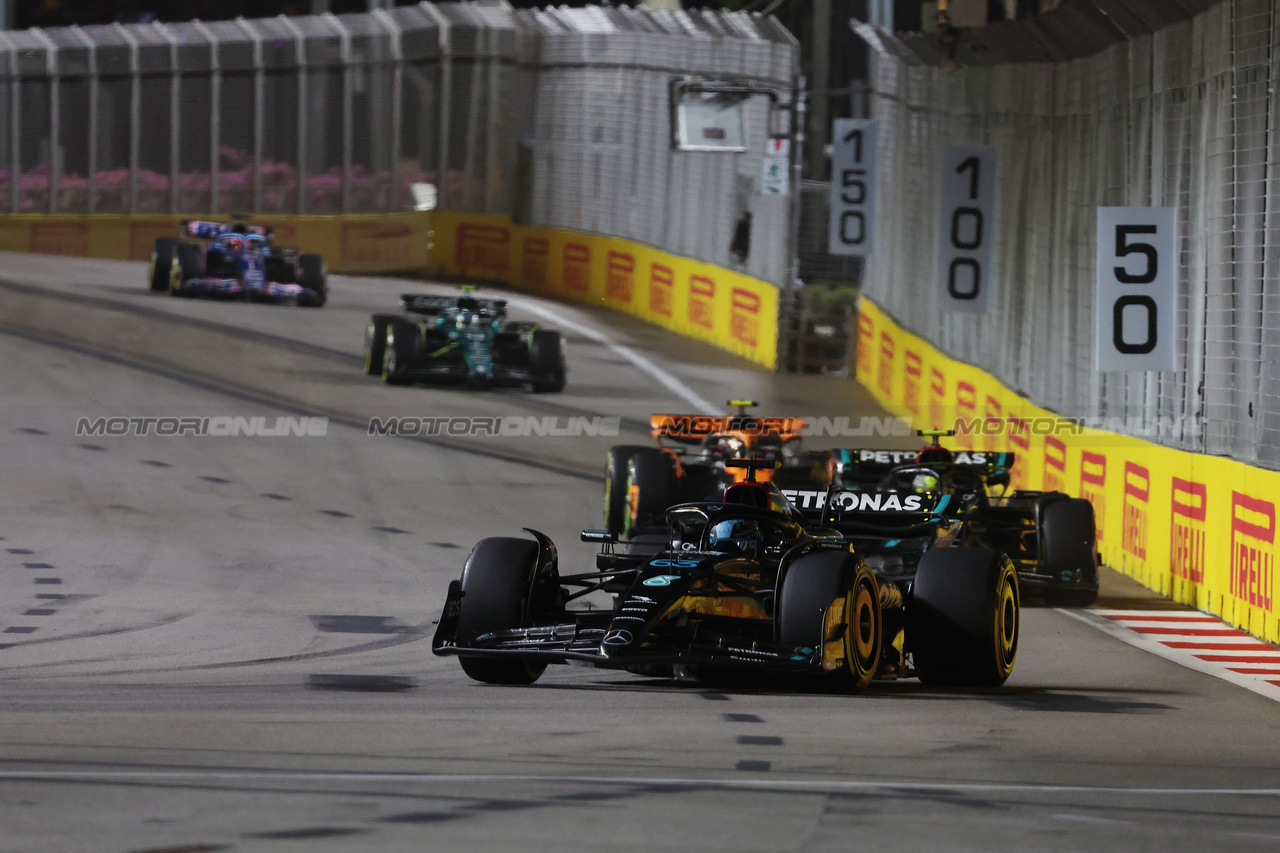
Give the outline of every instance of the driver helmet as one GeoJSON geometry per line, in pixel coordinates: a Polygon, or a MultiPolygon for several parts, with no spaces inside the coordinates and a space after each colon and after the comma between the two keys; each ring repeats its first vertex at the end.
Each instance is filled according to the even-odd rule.
{"type": "Polygon", "coordinates": [[[937,491],[939,485],[940,479],[935,472],[919,471],[912,476],[911,485],[912,490],[918,493],[927,493],[937,491]]]}
{"type": "Polygon", "coordinates": [[[463,309],[457,313],[457,327],[462,328],[470,324],[472,319],[472,315],[471,310],[463,309]]]}
{"type": "Polygon", "coordinates": [[[937,444],[933,444],[924,448],[917,454],[916,461],[917,465],[946,464],[950,464],[954,461],[954,457],[951,451],[937,444]]]}
{"type": "Polygon", "coordinates": [[[758,559],[763,546],[763,536],[757,522],[743,519],[731,519],[716,523],[711,529],[708,541],[711,550],[758,559]]]}

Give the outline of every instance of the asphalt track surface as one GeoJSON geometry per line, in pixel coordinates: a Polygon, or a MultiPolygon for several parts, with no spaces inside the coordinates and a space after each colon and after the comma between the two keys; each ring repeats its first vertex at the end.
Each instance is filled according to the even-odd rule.
{"type": "MultiPolygon", "coordinates": [[[[598,522],[603,451],[614,442],[643,442],[649,412],[690,410],[673,388],[713,401],[756,396],[767,414],[881,415],[850,380],[776,377],[733,358],[611,314],[512,296],[516,316],[549,311],[571,322],[569,386],[563,395],[387,388],[359,371],[363,321],[405,291],[443,290],[441,286],[335,276],[331,304],[320,311],[176,300],[144,290],[142,265],[0,254],[0,352],[5,380],[0,413],[0,851],[693,850],[1275,850],[1280,842],[1280,706],[1270,699],[1131,647],[1058,610],[1026,609],[1016,671],[1002,690],[930,690],[913,681],[879,684],[859,696],[800,695],[778,687],[716,689],[585,668],[553,667],[534,688],[487,687],[467,681],[455,660],[432,657],[428,641],[446,589],[475,540],[535,526],[557,539],[566,566],[592,557],[575,533],[598,522]],[[619,437],[397,438],[366,435],[370,416],[620,416],[619,437]],[[76,437],[79,417],[329,416],[325,437],[76,437]],[[664,384],[627,357],[670,371],[664,384]]],[[[1129,609],[1162,605],[1135,585],[1108,572],[1101,605],[1129,609]]]]}

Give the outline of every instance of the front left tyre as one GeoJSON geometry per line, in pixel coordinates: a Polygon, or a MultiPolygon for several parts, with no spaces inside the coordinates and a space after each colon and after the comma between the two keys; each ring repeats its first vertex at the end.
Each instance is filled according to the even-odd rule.
{"type": "Polygon", "coordinates": [[[304,300],[300,298],[299,305],[303,307],[321,307],[327,302],[327,266],[322,256],[315,254],[301,254],[298,259],[297,283],[315,294],[304,300]]]}
{"type": "Polygon", "coordinates": [[[382,378],[387,385],[408,385],[411,381],[411,370],[414,364],[420,338],[418,326],[399,317],[392,317],[387,321],[384,341],[382,363],[382,378]]]}
{"type": "Polygon", "coordinates": [[[560,332],[551,330],[537,330],[532,333],[530,345],[530,367],[533,375],[532,388],[535,393],[558,393],[564,389],[566,382],[566,365],[563,341],[560,332]]]}

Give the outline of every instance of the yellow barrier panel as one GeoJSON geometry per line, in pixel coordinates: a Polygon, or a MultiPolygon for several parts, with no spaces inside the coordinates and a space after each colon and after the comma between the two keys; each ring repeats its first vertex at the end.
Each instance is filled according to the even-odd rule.
{"type": "Polygon", "coordinates": [[[1106,563],[1173,599],[1213,613],[1261,638],[1280,643],[1280,620],[1275,565],[1278,550],[1276,496],[1280,494],[1280,472],[1264,470],[1230,459],[1179,451],[1063,418],[1030,403],[983,370],[950,358],[919,337],[904,330],[882,309],[863,297],[858,321],[857,376],[885,407],[923,427],[957,428],[957,447],[1016,452],[1013,476],[1014,488],[1059,490],[1091,500],[1096,511],[1099,547],[1106,563]]]}
{"type": "MultiPolygon", "coordinates": [[[[252,217],[252,224],[274,227],[277,243],[324,255],[330,271],[341,273],[387,273],[426,269],[431,240],[431,214],[421,212],[334,216],[261,215],[252,217]]],[[[156,237],[177,237],[181,219],[209,219],[228,222],[228,216],[188,215],[20,215],[0,216],[0,251],[23,252],[127,260],[149,260],[156,237]]]]}
{"type": "Polygon", "coordinates": [[[434,248],[429,269],[435,275],[500,281],[518,288],[619,310],[692,338],[700,339],[771,368],[775,365],[778,298],[776,287],[746,275],[622,239],[553,228],[517,225],[505,216],[437,211],[434,215],[434,248]]]}
{"type": "MultiPolygon", "coordinates": [[[[426,270],[437,275],[499,281],[518,288],[600,305],[630,314],[689,337],[700,339],[771,368],[775,365],[778,300],[776,287],[743,274],[621,239],[561,229],[514,225],[507,216],[436,211],[407,213],[330,216],[256,215],[251,222],[274,228],[277,243],[324,255],[332,273],[385,273],[426,270]]],[[[176,237],[183,218],[227,220],[227,216],[24,214],[0,216],[0,250],[125,260],[149,260],[156,237],[176,237]]]]}

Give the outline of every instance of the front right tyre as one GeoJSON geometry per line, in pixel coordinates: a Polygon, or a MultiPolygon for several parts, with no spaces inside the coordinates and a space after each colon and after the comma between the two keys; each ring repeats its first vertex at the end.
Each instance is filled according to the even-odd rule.
{"type": "Polygon", "coordinates": [[[928,684],[979,687],[997,687],[1008,679],[1015,665],[1020,625],[1020,597],[1016,571],[1006,554],[992,549],[947,548],[927,551],[921,559],[912,588],[909,603],[906,640],[920,680],[928,684]]]}
{"type": "MultiPolygon", "coordinates": [[[[495,537],[481,540],[468,557],[461,580],[463,596],[460,606],[456,635],[460,644],[468,644],[484,634],[527,626],[532,584],[538,556],[538,544],[526,539],[495,537]]],[[[490,684],[527,685],[537,680],[546,668],[546,663],[520,659],[475,657],[462,654],[458,657],[464,672],[474,680],[490,684]]]]}

